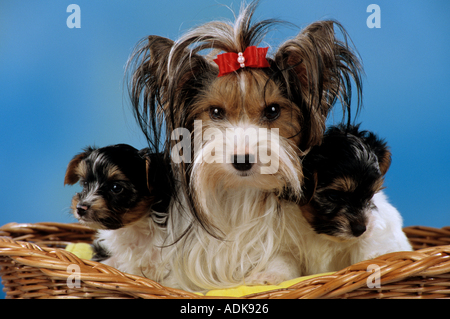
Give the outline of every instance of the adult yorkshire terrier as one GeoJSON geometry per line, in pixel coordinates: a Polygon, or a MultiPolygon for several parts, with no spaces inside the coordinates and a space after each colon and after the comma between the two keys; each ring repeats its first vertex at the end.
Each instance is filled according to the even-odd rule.
{"type": "Polygon", "coordinates": [[[216,21],[204,24],[188,32],[177,41],[157,36],[150,36],[141,42],[130,60],[128,67],[131,71],[130,94],[136,118],[149,143],[152,153],[162,152],[162,161],[169,162],[172,168],[171,183],[174,195],[166,214],[166,228],[158,228],[162,241],[156,244],[161,252],[150,262],[158,268],[154,274],[145,274],[165,285],[190,290],[201,290],[234,286],[241,284],[273,284],[302,275],[300,223],[305,223],[297,201],[302,195],[303,178],[301,157],[322,140],[326,119],[334,103],[339,99],[344,109],[349,110],[351,99],[351,79],[355,83],[359,101],[361,90],[361,65],[353,50],[348,45],[346,32],[338,22],[322,21],[311,24],[291,40],[286,41],[272,54],[268,55],[267,49],[259,46],[268,30],[279,21],[267,20],[255,23],[251,21],[258,2],[254,2],[242,8],[234,23],[216,21]],[[335,27],[342,33],[343,41],[338,40],[335,35],[335,27]]]}
{"type": "Polygon", "coordinates": [[[331,127],[326,132],[322,144],[314,147],[303,160],[304,181],[304,191],[302,212],[311,227],[306,227],[303,232],[305,257],[304,272],[308,274],[336,271],[360,261],[370,259],[389,252],[413,250],[402,230],[402,219],[399,213],[388,201],[382,189],[385,175],[391,163],[391,154],[386,143],[371,132],[359,130],[359,125],[353,126],[340,125],[331,127]]]}

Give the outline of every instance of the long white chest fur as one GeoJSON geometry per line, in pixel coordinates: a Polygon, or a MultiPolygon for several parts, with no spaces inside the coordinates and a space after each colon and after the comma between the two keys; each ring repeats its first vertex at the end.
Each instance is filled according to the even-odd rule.
{"type": "MultiPolygon", "coordinates": [[[[275,194],[263,192],[250,188],[240,188],[239,190],[225,191],[219,195],[210,197],[211,202],[207,203],[207,207],[215,207],[214,212],[204,212],[213,216],[212,223],[219,230],[214,237],[207,233],[205,229],[195,224],[187,234],[177,244],[163,250],[165,264],[170,265],[171,273],[161,281],[167,285],[192,290],[199,290],[228,287],[240,284],[261,284],[265,283],[274,284],[301,275],[300,268],[299,251],[301,247],[300,235],[298,226],[302,219],[300,211],[297,205],[286,201],[280,201],[275,194]]],[[[193,222],[174,207],[168,227],[168,237],[173,241],[193,222]]]]}

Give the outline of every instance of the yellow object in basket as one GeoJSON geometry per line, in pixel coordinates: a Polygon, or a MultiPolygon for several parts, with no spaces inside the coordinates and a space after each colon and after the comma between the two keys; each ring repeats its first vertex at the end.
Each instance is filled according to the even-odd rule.
{"type": "MultiPolygon", "coordinates": [[[[269,285],[247,286],[244,285],[232,288],[221,289],[211,290],[204,294],[200,293],[196,293],[199,295],[211,296],[232,297],[242,297],[247,295],[275,290],[289,287],[300,282],[316,277],[321,276],[332,274],[334,272],[329,272],[331,273],[326,273],[307,276],[297,278],[283,282],[278,285],[269,285]]],[[[78,243],[74,244],[72,243],[66,246],[66,250],[74,254],[78,257],[82,259],[86,259],[90,260],[93,255],[93,250],[90,244],[82,243],[78,243]]]]}
{"type": "Polygon", "coordinates": [[[78,257],[82,259],[85,259],[90,260],[93,256],[93,250],[91,246],[91,245],[84,243],[71,243],[66,246],[65,250],[66,250],[72,253],[78,257]]]}
{"type": "Polygon", "coordinates": [[[315,275],[305,276],[293,279],[283,282],[278,285],[271,285],[249,286],[241,286],[233,288],[211,290],[206,293],[205,296],[211,296],[234,297],[241,297],[252,294],[257,293],[265,292],[289,287],[300,282],[316,277],[333,274],[333,272],[328,273],[316,274],[315,275]]]}

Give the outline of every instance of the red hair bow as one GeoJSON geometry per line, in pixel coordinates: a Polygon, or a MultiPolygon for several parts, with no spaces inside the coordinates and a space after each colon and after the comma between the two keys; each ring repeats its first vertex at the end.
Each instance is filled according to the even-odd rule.
{"type": "Polygon", "coordinates": [[[219,67],[219,73],[218,77],[225,75],[238,70],[238,69],[246,67],[255,68],[266,68],[270,66],[266,58],[268,48],[258,48],[255,46],[250,46],[242,53],[235,53],[229,52],[218,55],[214,61],[219,67]]]}

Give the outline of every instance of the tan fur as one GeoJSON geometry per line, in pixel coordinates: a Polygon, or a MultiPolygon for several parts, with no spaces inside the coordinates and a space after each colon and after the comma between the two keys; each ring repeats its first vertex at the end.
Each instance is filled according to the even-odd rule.
{"type": "Polygon", "coordinates": [[[307,204],[302,206],[301,207],[301,211],[306,220],[310,223],[312,223],[314,219],[315,213],[316,215],[316,210],[312,207],[310,203],[307,204]]]}
{"type": "Polygon", "coordinates": [[[129,180],[127,176],[120,171],[119,167],[113,165],[109,167],[108,168],[107,175],[107,179],[110,180],[116,180],[121,181],[119,180],[125,181],[129,180]]]}
{"type": "Polygon", "coordinates": [[[291,139],[296,146],[301,138],[299,122],[301,118],[297,108],[293,108],[292,102],[282,95],[278,86],[271,82],[266,85],[268,78],[261,70],[249,70],[240,74],[234,74],[216,79],[204,94],[202,99],[195,106],[189,118],[206,121],[209,121],[209,107],[214,106],[224,108],[227,121],[235,125],[241,121],[245,120],[260,127],[273,128],[279,128],[281,136],[291,139]],[[263,122],[263,110],[273,102],[281,107],[281,114],[278,119],[272,122],[263,122]],[[239,89],[240,85],[240,81],[245,81],[246,93],[239,89]]]}
{"type": "Polygon", "coordinates": [[[379,165],[380,169],[382,175],[385,175],[387,172],[391,164],[391,152],[387,150],[384,154],[384,156],[378,158],[379,165]]]}
{"type": "Polygon", "coordinates": [[[354,179],[350,177],[344,176],[346,177],[338,178],[334,179],[332,184],[331,184],[325,188],[333,189],[338,191],[347,192],[353,192],[358,186],[354,179]]]}
{"type": "Polygon", "coordinates": [[[150,203],[154,200],[150,197],[144,197],[132,210],[128,210],[125,215],[124,213],[121,219],[123,225],[130,225],[136,222],[145,216],[148,215],[148,209],[149,203],[150,203]]]}
{"type": "Polygon", "coordinates": [[[64,185],[68,185],[67,184],[71,185],[75,184],[79,180],[79,176],[84,175],[85,175],[85,165],[83,170],[83,166],[82,162],[86,157],[86,153],[83,152],[75,156],[69,163],[66,172],[64,181],[64,185]]]}

